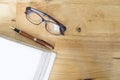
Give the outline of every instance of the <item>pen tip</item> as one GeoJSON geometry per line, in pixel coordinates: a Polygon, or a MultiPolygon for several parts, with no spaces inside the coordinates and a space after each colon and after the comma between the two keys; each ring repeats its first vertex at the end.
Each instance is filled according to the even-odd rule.
{"type": "Polygon", "coordinates": [[[16,29],[12,26],[8,26],[12,29],[16,29]]]}

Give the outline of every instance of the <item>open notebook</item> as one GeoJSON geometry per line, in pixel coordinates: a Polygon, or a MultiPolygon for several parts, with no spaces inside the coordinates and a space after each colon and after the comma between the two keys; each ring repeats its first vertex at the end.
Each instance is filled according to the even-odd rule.
{"type": "Polygon", "coordinates": [[[21,44],[18,43],[7,39],[5,39],[1,37],[0,38],[0,80],[48,80],[50,73],[51,70],[53,65],[56,54],[52,52],[46,51],[41,50],[21,44]]]}

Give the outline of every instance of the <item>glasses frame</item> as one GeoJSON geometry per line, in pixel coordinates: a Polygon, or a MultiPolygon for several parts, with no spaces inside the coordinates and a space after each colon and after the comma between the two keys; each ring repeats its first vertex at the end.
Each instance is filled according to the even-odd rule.
{"type": "Polygon", "coordinates": [[[43,22],[45,22],[45,27],[48,32],[52,34],[54,33],[51,33],[47,28],[47,23],[50,22],[58,25],[59,26],[60,34],[55,34],[53,35],[58,35],[62,34],[60,35],[64,35],[64,33],[66,30],[66,26],[65,26],[61,23],[49,15],[41,11],[31,7],[26,7],[26,12],[25,10],[26,17],[28,21],[35,25],[39,25],[43,22]],[[39,16],[41,16],[39,17],[43,20],[41,22],[37,24],[32,22],[33,21],[30,21],[28,16],[31,12],[34,13],[35,13],[39,16]],[[47,17],[53,21],[47,20],[46,20],[40,15],[43,15],[47,17]]]}

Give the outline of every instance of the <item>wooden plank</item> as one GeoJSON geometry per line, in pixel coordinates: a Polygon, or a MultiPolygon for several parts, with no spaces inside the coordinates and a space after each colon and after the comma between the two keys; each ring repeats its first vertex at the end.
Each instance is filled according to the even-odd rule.
{"type": "Polygon", "coordinates": [[[46,41],[55,45],[55,47],[54,51],[57,52],[57,59],[56,59],[54,67],[49,80],[82,80],[86,78],[95,78],[95,80],[119,80],[119,59],[114,59],[114,56],[115,57],[119,58],[120,46],[120,22],[119,24],[120,18],[120,5],[119,7],[120,1],[118,0],[66,0],[24,0],[26,1],[20,0],[15,0],[18,2],[14,3],[11,3],[12,0],[1,0],[0,6],[3,5],[8,6],[7,9],[1,9],[1,6],[0,9],[5,13],[0,13],[2,18],[0,24],[1,28],[0,29],[0,34],[28,43],[38,47],[43,48],[43,47],[35,43],[30,40],[23,37],[18,34],[17,34],[8,28],[9,25],[16,25],[16,27],[34,36],[42,39],[46,41]],[[24,13],[27,6],[31,6],[48,14],[52,16],[62,23],[67,27],[67,31],[65,32],[65,36],[58,36],[52,35],[47,32],[44,27],[44,24],[37,26],[30,23],[26,18],[24,13]],[[81,28],[81,32],[77,32],[76,29],[80,27],[81,28]],[[10,20],[16,19],[16,22],[10,20]],[[5,17],[7,17],[7,21],[6,19],[5,17]]]}

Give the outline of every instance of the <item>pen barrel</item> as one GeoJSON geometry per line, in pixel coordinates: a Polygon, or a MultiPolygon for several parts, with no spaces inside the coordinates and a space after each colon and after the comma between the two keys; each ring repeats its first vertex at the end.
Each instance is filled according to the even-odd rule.
{"type": "Polygon", "coordinates": [[[54,49],[54,47],[50,44],[42,40],[38,39],[35,41],[40,44],[42,44],[46,47],[50,49],[54,49]]]}
{"type": "Polygon", "coordinates": [[[23,31],[20,31],[19,34],[21,34],[21,35],[26,37],[30,39],[43,46],[49,49],[54,49],[54,46],[53,46],[45,41],[44,41],[40,39],[38,39],[30,35],[23,31]]]}

